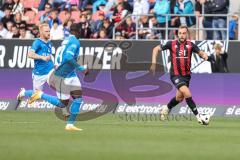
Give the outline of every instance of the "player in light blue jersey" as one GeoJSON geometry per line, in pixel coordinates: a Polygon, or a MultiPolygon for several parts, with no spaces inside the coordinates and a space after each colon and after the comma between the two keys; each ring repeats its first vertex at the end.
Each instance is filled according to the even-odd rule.
{"type": "Polygon", "coordinates": [[[40,38],[36,39],[33,43],[29,53],[28,52],[28,57],[34,59],[34,68],[32,72],[33,86],[33,90],[26,90],[23,88],[20,90],[21,96],[18,96],[18,100],[21,100],[22,97],[31,97],[34,91],[39,90],[43,90],[43,87],[45,83],[46,83],[51,70],[53,70],[54,66],[53,62],[51,59],[52,49],[52,45],[50,41],[49,42],[50,34],[50,29],[48,25],[49,24],[43,24],[39,26],[40,34],[40,38]]]}
{"type": "Polygon", "coordinates": [[[43,87],[44,85],[47,81],[48,75],[50,72],[54,67],[53,61],[51,60],[52,48],[52,44],[49,40],[50,36],[50,29],[48,25],[47,24],[43,24],[39,27],[40,31],[40,38],[36,39],[33,43],[29,53],[28,52],[28,57],[34,59],[34,68],[32,72],[33,84],[33,90],[43,90],[43,87]]]}
{"type": "MultiPolygon", "coordinates": [[[[52,48],[52,43],[49,41],[50,37],[50,29],[48,24],[42,24],[39,26],[40,34],[40,38],[38,38],[34,41],[28,54],[28,57],[34,59],[34,68],[32,72],[33,84],[33,90],[26,90],[23,88],[21,88],[20,92],[18,95],[17,99],[21,101],[24,97],[28,98],[31,97],[34,92],[38,90],[42,91],[45,83],[46,83],[50,75],[51,71],[53,71],[54,67],[53,61],[51,60],[52,48]]],[[[66,110],[66,108],[62,108],[63,115],[65,116],[69,116],[69,114],[66,110]]]]}
{"type": "Polygon", "coordinates": [[[67,106],[71,97],[73,100],[70,106],[70,116],[68,117],[67,124],[65,129],[69,131],[79,131],[83,129],[78,128],[73,125],[81,108],[83,102],[82,97],[82,92],[80,80],[77,76],[76,71],[84,71],[85,75],[89,72],[84,67],[79,65],[77,61],[79,54],[80,48],[79,35],[80,37],[79,29],[77,24],[72,24],[70,28],[71,35],[63,40],[62,45],[62,49],[59,55],[57,60],[59,64],[56,70],[53,71],[49,77],[48,82],[49,85],[57,91],[57,97],[46,94],[39,90],[34,93],[29,100],[30,104],[39,99],[43,99],[56,106],[62,108],[67,106]]]}

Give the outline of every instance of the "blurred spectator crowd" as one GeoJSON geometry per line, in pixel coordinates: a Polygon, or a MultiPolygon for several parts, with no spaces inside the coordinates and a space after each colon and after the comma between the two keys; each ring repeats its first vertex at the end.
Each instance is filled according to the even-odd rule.
{"type": "Polygon", "coordinates": [[[191,39],[196,39],[197,32],[191,28],[199,27],[199,23],[196,21],[200,22],[203,27],[212,29],[203,32],[207,35],[203,38],[208,39],[226,40],[229,34],[229,39],[234,40],[237,38],[238,22],[238,15],[236,14],[230,17],[228,35],[226,30],[217,30],[217,28],[227,28],[227,16],[203,17],[200,14],[222,14],[227,15],[229,12],[229,0],[0,0],[0,34],[1,38],[12,38],[29,39],[39,37],[38,25],[42,23],[48,23],[51,29],[50,34],[52,40],[57,40],[69,36],[69,28],[72,23],[78,23],[81,34],[81,38],[86,39],[112,39],[113,35],[113,29],[115,26],[115,39],[136,39],[136,31],[138,39],[166,39],[164,38],[171,39],[176,37],[176,33],[174,29],[181,25],[187,25],[190,29],[190,35],[191,39]],[[127,17],[128,14],[139,15],[143,16],[137,16],[127,17]],[[183,14],[193,14],[196,16],[183,16],[183,14]],[[163,14],[174,14],[174,16],[163,16],[163,14]],[[166,32],[165,28],[167,27],[171,30],[166,32]],[[126,20],[122,23],[119,23],[124,19],[126,20]],[[143,14],[151,14],[151,16],[145,15],[143,14]],[[201,17],[202,21],[198,21],[201,17]],[[155,28],[162,28],[160,30],[155,28]]]}

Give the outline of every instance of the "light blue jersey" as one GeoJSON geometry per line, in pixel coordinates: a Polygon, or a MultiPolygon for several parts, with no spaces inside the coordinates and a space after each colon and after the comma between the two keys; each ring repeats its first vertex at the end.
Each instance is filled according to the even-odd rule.
{"type": "MultiPolygon", "coordinates": [[[[46,42],[38,38],[38,39],[35,40],[32,45],[31,50],[32,51],[39,55],[44,56],[46,56],[51,55],[52,51],[52,45],[50,41],[46,42]]],[[[33,74],[38,75],[46,75],[53,69],[54,65],[52,60],[46,61],[48,62],[41,60],[34,60],[34,65],[33,74]]]]}
{"type": "Polygon", "coordinates": [[[73,35],[68,36],[70,37],[66,37],[62,43],[62,49],[58,56],[57,61],[59,65],[58,69],[55,71],[55,75],[65,78],[74,77],[78,76],[77,75],[75,71],[76,69],[81,70],[80,66],[77,63],[77,59],[79,55],[80,47],[80,41],[73,35]]]}

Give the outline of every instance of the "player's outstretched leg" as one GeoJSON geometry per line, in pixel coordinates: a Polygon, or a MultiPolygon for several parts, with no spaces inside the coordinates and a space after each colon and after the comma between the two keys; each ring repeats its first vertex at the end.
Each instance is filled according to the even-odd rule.
{"type": "Polygon", "coordinates": [[[37,92],[33,93],[28,102],[30,104],[31,104],[37,100],[41,99],[46,101],[49,102],[49,103],[54,105],[58,107],[62,107],[60,108],[67,107],[62,103],[61,102],[56,96],[52,96],[44,93],[41,91],[35,91],[37,92]]]}
{"type": "Polygon", "coordinates": [[[163,106],[161,112],[160,111],[161,116],[161,120],[166,120],[168,116],[169,112],[170,114],[171,109],[175,107],[178,103],[181,103],[175,99],[177,98],[175,97],[173,97],[167,105],[168,106],[163,106]]]}
{"type": "Polygon", "coordinates": [[[169,113],[170,113],[171,109],[175,107],[177,105],[184,99],[184,95],[179,91],[177,91],[176,96],[177,97],[173,97],[167,105],[168,106],[163,106],[163,107],[160,113],[161,115],[161,120],[166,120],[169,113]]]}
{"type": "Polygon", "coordinates": [[[69,116],[69,114],[66,107],[68,105],[66,105],[59,100],[56,96],[52,96],[44,93],[41,91],[37,91],[33,93],[28,102],[30,104],[31,104],[37,100],[41,99],[46,101],[53,105],[54,105],[61,108],[62,112],[62,113],[65,118],[69,116]]]}

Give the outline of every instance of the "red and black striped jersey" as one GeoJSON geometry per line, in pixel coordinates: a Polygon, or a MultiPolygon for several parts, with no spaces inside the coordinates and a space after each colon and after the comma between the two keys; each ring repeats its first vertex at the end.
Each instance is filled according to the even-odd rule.
{"type": "Polygon", "coordinates": [[[187,76],[191,74],[190,67],[191,69],[191,57],[193,52],[195,53],[199,53],[200,50],[198,46],[190,41],[191,40],[188,40],[183,43],[182,43],[177,40],[171,40],[173,41],[168,41],[165,45],[161,45],[161,49],[164,50],[170,49],[170,59],[171,63],[170,74],[173,76],[187,76]]]}

